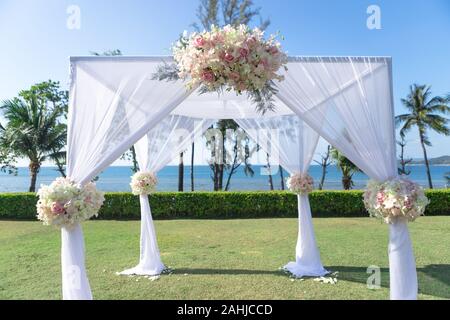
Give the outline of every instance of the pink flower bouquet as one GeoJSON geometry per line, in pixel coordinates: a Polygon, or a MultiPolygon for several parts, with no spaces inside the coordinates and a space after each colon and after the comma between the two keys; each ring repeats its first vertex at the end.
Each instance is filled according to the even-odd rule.
{"type": "Polygon", "coordinates": [[[93,216],[97,216],[100,209],[104,201],[104,194],[97,190],[94,183],[89,183],[83,186],[79,185],[67,178],[58,178],[48,186],[42,185],[38,192],[39,199],[37,203],[37,218],[42,221],[46,225],[53,225],[61,227],[70,227],[77,223],[87,220],[93,216]]]}
{"type": "Polygon", "coordinates": [[[234,89],[239,94],[245,91],[258,91],[263,89],[269,81],[276,80],[282,81],[283,77],[277,74],[278,70],[287,63],[287,56],[281,49],[280,44],[273,35],[266,41],[262,31],[256,28],[252,30],[244,24],[236,27],[228,25],[223,28],[212,26],[211,30],[184,36],[177,43],[173,48],[174,58],[177,64],[180,78],[188,80],[187,87],[192,88],[203,85],[209,91],[218,91],[224,88],[228,90],[234,89]]]}
{"type": "Polygon", "coordinates": [[[295,173],[288,178],[286,182],[288,189],[294,193],[299,194],[306,194],[310,193],[313,189],[314,185],[312,177],[310,176],[306,173],[295,173]]]}
{"type": "Polygon", "coordinates": [[[380,183],[372,180],[368,183],[366,191],[364,193],[364,204],[370,216],[382,219],[387,223],[391,223],[398,219],[404,219],[407,221],[413,221],[419,216],[424,214],[425,209],[429,202],[425,195],[422,187],[415,183],[403,177],[400,177],[380,183]]]}
{"type": "Polygon", "coordinates": [[[155,192],[157,182],[158,182],[156,175],[152,172],[148,172],[140,171],[138,172],[132,176],[132,179],[130,184],[132,191],[133,195],[147,195],[152,193],[155,192]]]}

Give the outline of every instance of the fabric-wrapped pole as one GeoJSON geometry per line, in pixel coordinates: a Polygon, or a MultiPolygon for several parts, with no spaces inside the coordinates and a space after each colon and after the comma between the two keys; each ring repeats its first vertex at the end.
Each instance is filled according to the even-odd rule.
{"type": "Polygon", "coordinates": [[[150,207],[149,200],[147,195],[139,195],[141,211],[140,257],[139,264],[135,267],[122,271],[121,274],[126,275],[136,274],[137,275],[159,275],[165,268],[165,267],[161,260],[159,249],[157,243],[156,234],[154,226],[150,207]]]}
{"type": "MultiPolygon", "coordinates": [[[[169,115],[145,136],[136,143],[135,147],[138,164],[140,169],[144,171],[157,172],[166,165],[209,127],[213,120],[199,119],[176,115],[169,115]]],[[[166,268],[161,260],[148,195],[140,194],[141,218],[140,257],[138,265],[120,272],[123,275],[159,275],[166,268]]]]}
{"type": "Polygon", "coordinates": [[[388,249],[389,257],[390,279],[390,298],[393,300],[413,300],[417,299],[418,286],[417,281],[416,266],[410,237],[408,229],[407,222],[403,221],[398,221],[389,225],[389,245],[388,249]]]}
{"type": "MultiPolygon", "coordinates": [[[[268,153],[284,167],[291,174],[298,172],[306,173],[308,169],[318,142],[319,137],[317,133],[304,123],[300,119],[297,115],[285,115],[281,116],[262,116],[250,119],[236,119],[236,121],[242,129],[268,153]]],[[[323,266],[320,258],[320,254],[316,243],[308,195],[298,195],[298,235],[296,249],[296,261],[289,263],[283,267],[297,277],[310,276],[322,276],[328,273],[323,266]]]]}
{"type": "Polygon", "coordinates": [[[79,223],[72,228],[63,227],[61,230],[61,264],[62,268],[63,300],[91,300],[92,298],[91,290],[85,269],[84,242],[82,229],[79,223]]]}
{"type": "Polygon", "coordinates": [[[308,195],[298,195],[298,235],[296,247],[296,258],[295,262],[290,262],[283,267],[297,277],[310,276],[323,276],[329,272],[323,267],[321,260],[319,251],[317,247],[311,214],[308,195]]]}

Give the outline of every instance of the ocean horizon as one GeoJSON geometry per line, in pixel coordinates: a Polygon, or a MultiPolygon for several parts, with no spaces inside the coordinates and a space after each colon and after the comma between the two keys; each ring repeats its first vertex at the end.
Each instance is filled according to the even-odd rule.
{"type": "MultiPolygon", "coordinates": [[[[248,191],[253,190],[258,191],[269,190],[269,180],[263,165],[253,165],[252,167],[255,173],[253,177],[245,176],[242,165],[231,178],[230,191],[248,191]]],[[[107,192],[120,191],[130,191],[129,183],[132,172],[130,166],[111,166],[100,174],[96,183],[99,189],[107,192]]],[[[19,167],[17,176],[0,173],[0,192],[24,192],[28,191],[30,180],[28,167],[19,167]]],[[[157,174],[159,182],[157,186],[157,191],[178,191],[178,166],[166,166],[157,174]]],[[[194,170],[194,185],[196,191],[213,191],[213,186],[210,167],[206,165],[195,165],[194,170]]],[[[330,166],[325,180],[324,189],[338,190],[342,189],[341,174],[335,166],[330,166]]],[[[446,188],[446,182],[444,175],[450,171],[450,166],[431,166],[431,171],[434,188],[446,188]]],[[[412,165],[407,167],[411,172],[409,178],[426,188],[428,184],[425,165],[412,165]]],[[[37,189],[42,184],[48,184],[61,174],[53,167],[42,167],[39,173],[37,181],[37,189]]],[[[364,173],[357,173],[353,175],[354,189],[363,189],[366,185],[368,178],[364,173]]],[[[321,167],[317,165],[312,165],[309,170],[309,174],[313,177],[316,188],[321,176],[321,167]]],[[[274,189],[281,190],[280,173],[277,166],[272,166],[274,189]]],[[[184,176],[184,191],[191,191],[190,170],[190,165],[185,165],[184,176]]],[[[284,178],[288,177],[288,173],[284,170],[284,178]]]]}

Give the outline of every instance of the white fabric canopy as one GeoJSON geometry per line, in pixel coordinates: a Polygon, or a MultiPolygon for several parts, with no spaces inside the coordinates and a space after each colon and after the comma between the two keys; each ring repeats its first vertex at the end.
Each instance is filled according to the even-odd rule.
{"type": "MultiPolygon", "coordinates": [[[[268,117],[260,116],[256,118],[236,119],[237,123],[269,154],[278,156],[279,162],[290,174],[307,172],[314,154],[318,141],[319,135],[306,124],[296,115],[283,115],[268,117]]],[[[318,248],[316,242],[312,221],[309,199],[307,195],[298,195],[298,236],[296,248],[296,261],[288,263],[284,268],[293,274],[298,277],[309,276],[322,276],[328,273],[322,265],[318,248]]]]}
{"type": "MultiPolygon", "coordinates": [[[[244,95],[239,96],[231,92],[219,96],[215,93],[198,94],[186,91],[182,81],[170,82],[153,80],[152,76],[161,62],[173,62],[170,57],[77,57],[71,59],[72,80],[71,84],[68,126],[68,175],[77,182],[84,183],[88,182],[170,114],[205,119],[245,119],[258,118],[255,108],[244,95]]],[[[396,171],[391,66],[391,58],[363,57],[296,57],[289,60],[285,74],[286,80],[277,84],[279,91],[275,99],[276,113],[267,113],[265,117],[271,117],[296,114],[315,131],[340,150],[353,162],[372,178],[380,181],[395,177],[396,171]]],[[[391,299],[415,299],[417,294],[417,280],[413,253],[406,223],[397,223],[390,226],[390,251],[391,299]]],[[[84,268],[84,252],[81,229],[78,225],[73,231],[62,230],[63,295],[65,299],[87,299],[92,298],[84,268]],[[81,281],[72,282],[73,270],[78,268],[81,281]]],[[[303,149],[298,152],[300,161],[295,165],[295,170],[307,171],[308,153],[303,149]]],[[[154,160],[150,153],[149,162],[154,160]]]]}
{"type": "MultiPolygon", "coordinates": [[[[135,144],[136,155],[139,167],[141,171],[151,171],[156,173],[166,165],[197,138],[211,125],[213,121],[176,115],[169,115],[164,119],[152,130],[135,144]]],[[[140,195],[141,217],[140,256],[139,264],[135,267],[122,271],[121,274],[126,275],[134,274],[141,275],[158,275],[166,268],[161,260],[155,232],[148,195],[140,195]]]]}

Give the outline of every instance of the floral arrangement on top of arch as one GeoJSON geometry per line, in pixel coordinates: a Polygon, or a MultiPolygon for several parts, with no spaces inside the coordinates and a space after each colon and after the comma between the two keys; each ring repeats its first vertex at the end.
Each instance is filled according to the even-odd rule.
{"type": "Polygon", "coordinates": [[[257,28],[251,29],[245,25],[234,26],[228,25],[222,28],[212,26],[210,31],[196,32],[189,35],[185,32],[172,48],[175,64],[166,63],[159,66],[157,72],[153,75],[153,79],[160,80],[176,80],[181,79],[186,80],[188,89],[200,88],[200,93],[229,91],[233,90],[238,94],[247,93],[250,100],[254,102],[258,110],[263,112],[274,109],[273,96],[277,90],[273,80],[283,81],[284,77],[277,72],[282,68],[287,69],[287,55],[282,51],[281,46],[277,39],[277,35],[271,35],[268,39],[264,39],[264,32],[257,28]]]}

